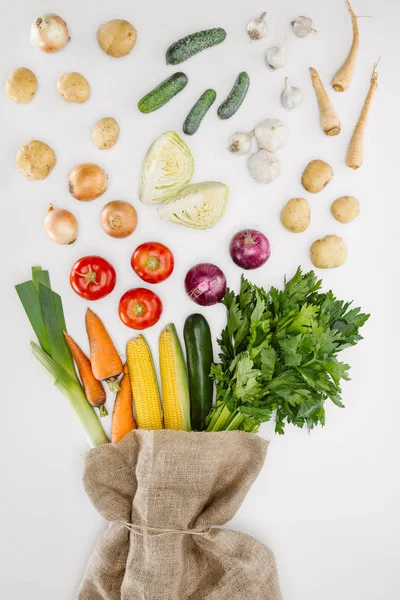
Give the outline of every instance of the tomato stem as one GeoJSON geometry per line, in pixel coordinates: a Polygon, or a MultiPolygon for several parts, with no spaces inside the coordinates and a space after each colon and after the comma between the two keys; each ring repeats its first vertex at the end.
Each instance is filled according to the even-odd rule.
{"type": "Polygon", "coordinates": [[[135,316],[139,316],[143,315],[145,310],[143,304],[137,303],[135,303],[133,307],[133,312],[135,316]]]}
{"type": "Polygon", "coordinates": [[[160,266],[160,262],[158,258],[154,256],[152,256],[148,258],[147,263],[147,268],[153,271],[158,269],[160,266]]]}
{"type": "Polygon", "coordinates": [[[93,271],[91,266],[90,265],[88,266],[89,270],[87,273],[84,273],[76,271],[76,274],[80,276],[85,278],[86,282],[86,286],[87,288],[90,283],[97,283],[97,275],[95,271],[93,271]]]}

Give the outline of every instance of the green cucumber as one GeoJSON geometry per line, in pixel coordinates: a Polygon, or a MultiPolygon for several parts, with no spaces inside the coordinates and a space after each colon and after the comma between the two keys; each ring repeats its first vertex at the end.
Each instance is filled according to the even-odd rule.
{"type": "Polygon", "coordinates": [[[182,72],[177,72],[166,79],[141,99],[138,104],[139,110],[143,113],[148,113],[156,110],[162,107],[168,102],[177,94],[185,88],[188,82],[187,76],[182,72]]]}
{"type": "Polygon", "coordinates": [[[205,421],[212,407],[213,393],[213,382],[210,376],[211,366],[213,362],[213,352],[210,328],[207,321],[203,315],[199,314],[192,314],[186,320],[184,327],[184,337],[186,352],[189,386],[191,409],[191,421],[192,429],[200,431],[205,430],[205,421]]]}
{"type": "Polygon", "coordinates": [[[166,52],[166,63],[176,65],[185,61],[192,56],[203,50],[221,43],[226,39],[226,31],[221,28],[215,28],[213,29],[205,30],[191,34],[179,40],[171,45],[166,52]]]}
{"type": "Polygon", "coordinates": [[[207,89],[201,96],[197,101],[190,111],[185,120],[183,125],[183,129],[184,133],[188,135],[192,135],[196,133],[204,117],[215,100],[216,98],[216,92],[212,89],[207,89]]]}
{"type": "Polygon", "coordinates": [[[220,119],[228,119],[235,114],[245,99],[250,83],[249,75],[245,72],[241,72],[238,76],[231,91],[228,96],[219,107],[217,113],[220,119]]]}

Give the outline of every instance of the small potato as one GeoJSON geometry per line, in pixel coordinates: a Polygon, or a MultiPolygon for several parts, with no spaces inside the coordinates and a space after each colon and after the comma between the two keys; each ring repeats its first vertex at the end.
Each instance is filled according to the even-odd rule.
{"type": "Polygon", "coordinates": [[[302,198],[292,198],[286,203],[281,212],[281,223],[285,228],[294,233],[299,233],[305,231],[309,225],[310,221],[310,208],[306,199],[302,198]]]}
{"type": "Polygon", "coordinates": [[[110,117],[105,117],[107,118],[100,119],[95,125],[92,132],[92,140],[94,144],[97,148],[102,150],[111,148],[115,145],[119,138],[120,128],[117,122],[114,118],[110,117]]]}
{"type": "Polygon", "coordinates": [[[347,256],[347,249],[343,239],[335,235],[328,235],[321,239],[314,242],[310,249],[311,259],[314,266],[323,269],[334,268],[342,266],[346,260],[347,256]]]}
{"type": "Polygon", "coordinates": [[[302,178],[302,185],[309,193],[316,193],[321,191],[331,180],[333,176],[333,171],[329,164],[322,160],[313,160],[308,164],[303,173],[302,178]]]}
{"type": "Polygon", "coordinates": [[[359,216],[360,212],[360,205],[358,199],[352,196],[342,196],[333,202],[331,206],[331,212],[334,218],[341,223],[346,224],[352,221],[359,216]]]}
{"type": "Polygon", "coordinates": [[[90,86],[84,76],[76,72],[62,74],[57,83],[57,90],[61,98],[65,101],[71,103],[85,103],[90,97],[90,86]]]}
{"type": "Polygon", "coordinates": [[[56,163],[56,156],[52,148],[43,142],[38,140],[31,140],[30,142],[20,148],[16,157],[16,163],[18,171],[24,175],[29,180],[40,180],[44,179],[50,174],[56,163]]]}
{"type": "Polygon", "coordinates": [[[33,99],[37,89],[37,79],[34,73],[31,70],[21,67],[16,69],[11,73],[6,82],[5,87],[6,92],[9,98],[15,102],[23,104],[28,103],[33,99]]]}
{"type": "Polygon", "coordinates": [[[132,50],[136,43],[137,35],[135,28],[127,21],[118,19],[114,19],[102,24],[97,33],[97,40],[100,47],[106,54],[112,57],[117,58],[123,57],[129,54],[132,50]]]}

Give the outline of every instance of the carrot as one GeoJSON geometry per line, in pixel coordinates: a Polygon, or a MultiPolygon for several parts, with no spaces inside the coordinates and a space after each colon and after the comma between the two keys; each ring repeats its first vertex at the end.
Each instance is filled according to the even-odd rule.
{"type": "Polygon", "coordinates": [[[316,94],[320,115],[320,121],[321,127],[324,133],[329,136],[339,135],[341,128],[340,121],[327,94],[317,71],[312,67],[308,70],[310,71],[312,83],[316,94]]]}
{"type": "Polygon", "coordinates": [[[350,142],[348,147],[346,159],[346,165],[353,169],[358,169],[361,165],[363,161],[363,141],[368,118],[369,111],[371,107],[373,98],[378,85],[378,74],[376,70],[379,60],[374,66],[371,78],[369,90],[350,142]]]}
{"type": "Polygon", "coordinates": [[[332,86],[335,91],[340,92],[346,91],[350,85],[357,58],[359,46],[359,31],[357,17],[354,12],[349,1],[350,0],[344,0],[351,17],[353,33],[353,41],[348,55],[344,63],[334,76],[332,82],[332,86]]]}
{"type": "Polygon", "coordinates": [[[94,377],[100,381],[105,380],[112,392],[118,392],[120,389],[117,379],[123,370],[123,365],[109,334],[100,318],[92,311],[88,307],[85,318],[86,326],[90,347],[90,360],[94,377]]]}
{"type": "Polygon", "coordinates": [[[124,373],[120,383],[120,390],[117,394],[112,415],[112,430],[111,435],[112,443],[117,443],[131,431],[137,428],[133,413],[133,406],[132,391],[128,368],[126,364],[123,371],[124,373]]]}
{"type": "Polygon", "coordinates": [[[106,401],[106,394],[102,384],[97,380],[93,374],[90,361],[78,345],[64,330],[63,332],[66,342],[70,350],[78,370],[78,371],[86,397],[90,404],[94,407],[99,408],[100,417],[109,415],[104,405],[106,401]]]}

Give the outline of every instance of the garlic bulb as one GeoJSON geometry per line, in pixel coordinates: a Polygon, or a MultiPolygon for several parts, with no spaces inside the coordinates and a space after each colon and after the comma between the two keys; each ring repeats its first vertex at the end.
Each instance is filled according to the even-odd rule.
{"type": "Polygon", "coordinates": [[[310,33],[314,34],[319,33],[311,26],[313,25],[312,18],[301,16],[291,23],[294,31],[295,35],[300,38],[306,38],[310,33]]]}
{"type": "Polygon", "coordinates": [[[269,183],[275,180],[279,176],[280,170],[280,162],[277,156],[271,152],[261,149],[250,157],[248,160],[248,168],[251,175],[258,183],[269,183]]]}
{"type": "Polygon", "coordinates": [[[31,24],[30,37],[30,42],[46,53],[53,53],[59,51],[67,44],[70,39],[68,27],[64,20],[57,15],[48,13],[34,19],[36,20],[31,24]]]}
{"type": "Polygon", "coordinates": [[[289,83],[287,76],[285,79],[285,87],[281,95],[281,102],[283,106],[288,109],[291,109],[299,105],[302,101],[303,95],[300,89],[296,87],[292,87],[289,83]]]}
{"type": "Polygon", "coordinates": [[[273,71],[286,65],[287,60],[286,51],[286,37],[280,46],[272,47],[268,49],[266,55],[265,60],[268,68],[273,71]]]}
{"type": "Polygon", "coordinates": [[[229,151],[233,153],[238,155],[242,155],[246,154],[250,151],[251,147],[251,141],[254,135],[254,130],[248,133],[236,132],[231,138],[230,142],[229,151]]]}
{"type": "Polygon", "coordinates": [[[260,148],[267,150],[270,152],[275,152],[284,147],[288,139],[288,131],[283,122],[277,119],[267,119],[257,125],[254,131],[257,142],[260,148]]]}
{"type": "Polygon", "coordinates": [[[258,40],[262,38],[267,34],[268,30],[268,26],[265,19],[267,13],[263,12],[259,17],[249,22],[247,26],[247,31],[249,36],[251,40],[258,40]]]}

